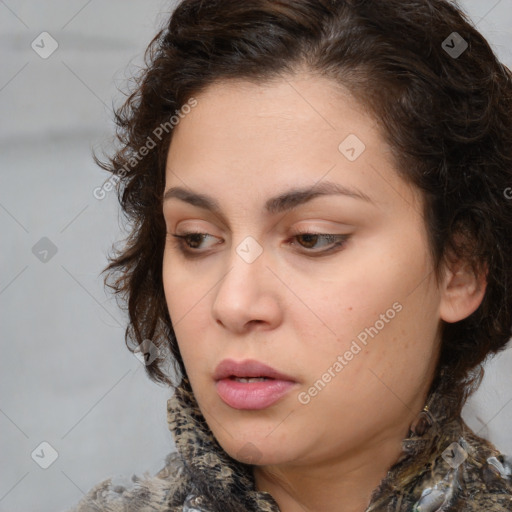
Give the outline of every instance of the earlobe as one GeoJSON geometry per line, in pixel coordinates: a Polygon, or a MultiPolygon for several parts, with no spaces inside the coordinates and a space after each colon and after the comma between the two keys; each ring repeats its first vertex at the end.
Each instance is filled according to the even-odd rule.
{"type": "Polygon", "coordinates": [[[452,323],[462,320],[472,314],[480,305],[484,297],[487,284],[487,264],[482,267],[477,275],[468,263],[459,261],[452,264],[446,269],[441,291],[440,316],[445,322],[452,323]]]}

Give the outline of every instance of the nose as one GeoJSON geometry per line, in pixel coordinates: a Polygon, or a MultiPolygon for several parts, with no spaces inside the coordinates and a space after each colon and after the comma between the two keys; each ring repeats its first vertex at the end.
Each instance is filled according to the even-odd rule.
{"type": "Polygon", "coordinates": [[[279,290],[283,286],[268,267],[269,262],[265,250],[252,261],[256,248],[253,243],[248,246],[241,243],[238,247],[234,246],[231,252],[227,270],[215,290],[214,300],[212,306],[212,314],[217,324],[237,334],[242,334],[252,329],[273,329],[279,324],[282,318],[281,304],[279,290]]]}

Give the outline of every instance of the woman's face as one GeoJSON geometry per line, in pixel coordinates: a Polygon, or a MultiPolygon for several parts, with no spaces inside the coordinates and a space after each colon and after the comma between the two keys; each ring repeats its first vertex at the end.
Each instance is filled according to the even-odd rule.
{"type": "Polygon", "coordinates": [[[435,284],[422,213],[422,196],[398,177],[390,152],[373,119],[348,95],[326,79],[300,75],[260,86],[244,82],[216,84],[197,96],[197,104],[175,129],[167,160],[164,214],[168,233],[163,262],[163,279],[167,303],[181,353],[196,399],[212,432],[226,452],[240,461],[262,465],[301,465],[364,453],[376,453],[385,439],[403,439],[413,418],[422,409],[437,359],[441,295],[435,284]],[[171,234],[204,233],[208,236],[192,235],[180,241],[171,234]],[[254,363],[270,366],[277,374],[254,363]]]}

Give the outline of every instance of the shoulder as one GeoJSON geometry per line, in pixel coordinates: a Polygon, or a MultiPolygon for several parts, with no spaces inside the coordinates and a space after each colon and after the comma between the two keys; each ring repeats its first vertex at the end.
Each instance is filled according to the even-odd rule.
{"type": "Polygon", "coordinates": [[[88,492],[74,508],[68,510],[68,512],[125,512],[133,510],[140,512],[154,512],[163,511],[167,512],[182,511],[181,505],[187,494],[188,481],[185,476],[183,464],[177,453],[173,452],[167,455],[164,467],[154,476],[147,475],[141,476],[134,475],[124,482],[116,482],[113,478],[109,478],[92,487],[88,492]],[[175,504],[177,509],[170,508],[175,504]]]}
{"type": "Polygon", "coordinates": [[[465,459],[466,464],[462,464],[461,483],[465,488],[468,499],[468,510],[473,511],[481,510],[508,511],[512,510],[512,457],[502,453],[490,442],[474,433],[467,425],[463,422],[463,436],[459,444],[463,444],[461,454],[465,459]]]}
{"type": "MultiPolygon", "coordinates": [[[[441,510],[457,512],[474,512],[486,510],[496,512],[512,511],[512,458],[500,453],[494,445],[487,440],[478,436],[460,419],[452,424],[458,423],[459,427],[453,429],[457,436],[444,436],[436,458],[431,468],[430,475],[423,483],[423,489],[420,497],[413,508],[414,511],[441,510]]],[[[450,435],[450,425],[447,425],[447,431],[450,435]]]]}

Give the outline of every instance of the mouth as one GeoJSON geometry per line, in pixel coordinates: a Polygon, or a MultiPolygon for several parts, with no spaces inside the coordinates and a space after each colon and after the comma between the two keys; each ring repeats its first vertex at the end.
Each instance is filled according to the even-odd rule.
{"type": "Polygon", "coordinates": [[[288,393],[297,383],[293,378],[278,371],[269,366],[254,360],[248,360],[241,362],[227,359],[221,362],[215,370],[214,377],[217,392],[220,398],[229,406],[235,409],[254,410],[264,409],[272,405],[288,393]]]}
{"type": "Polygon", "coordinates": [[[265,364],[254,360],[247,360],[239,362],[229,359],[224,359],[216,368],[214,374],[214,380],[218,381],[224,379],[228,379],[253,381],[257,379],[262,380],[277,380],[295,382],[293,378],[285,374],[280,372],[265,364]]]}
{"type": "Polygon", "coordinates": [[[230,379],[235,381],[244,383],[255,382],[261,382],[271,380],[275,380],[265,377],[250,377],[246,378],[242,377],[237,377],[231,376],[230,379]]]}

